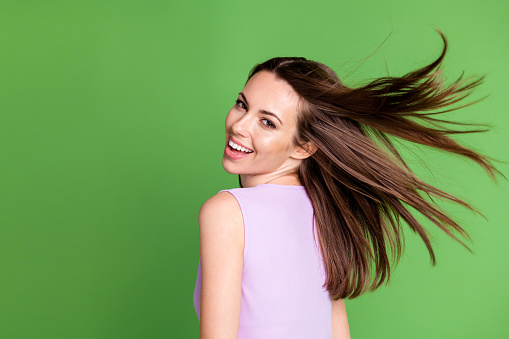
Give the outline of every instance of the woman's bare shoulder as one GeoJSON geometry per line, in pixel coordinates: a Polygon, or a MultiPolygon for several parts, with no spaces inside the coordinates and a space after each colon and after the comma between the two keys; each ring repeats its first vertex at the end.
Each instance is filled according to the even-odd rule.
{"type": "Polygon", "coordinates": [[[200,216],[207,216],[212,215],[217,216],[217,214],[221,214],[225,213],[229,214],[231,213],[240,212],[240,207],[238,203],[236,198],[230,193],[226,191],[222,191],[214,195],[205,201],[201,207],[199,212],[200,216]]]}
{"type": "Polygon", "coordinates": [[[244,231],[241,211],[236,199],[231,193],[223,191],[209,198],[202,206],[199,213],[201,274],[201,280],[200,337],[215,338],[237,338],[240,312],[244,241],[244,231]]]}
{"type": "Polygon", "coordinates": [[[238,228],[239,225],[243,225],[242,213],[237,199],[230,193],[225,190],[214,195],[204,202],[199,211],[199,218],[200,230],[204,227],[223,228],[238,228]]]}
{"type": "Polygon", "coordinates": [[[208,199],[204,202],[200,210],[200,211],[205,210],[219,208],[229,208],[227,207],[234,208],[238,205],[236,198],[230,193],[226,191],[221,191],[208,199]]]}

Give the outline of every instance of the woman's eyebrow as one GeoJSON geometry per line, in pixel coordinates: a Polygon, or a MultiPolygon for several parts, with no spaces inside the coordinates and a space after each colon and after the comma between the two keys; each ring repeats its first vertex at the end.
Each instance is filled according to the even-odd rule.
{"type": "MultiPolygon", "coordinates": [[[[259,112],[263,114],[269,115],[275,117],[279,122],[283,127],[283,124],[281,120],[276,114],[266,110],[260,110],[259,112]]],[[[245,102],[248,107],[249,105],[248,101],[243,92],[240,92],[239,94],[243,99],[245,102]]]]}

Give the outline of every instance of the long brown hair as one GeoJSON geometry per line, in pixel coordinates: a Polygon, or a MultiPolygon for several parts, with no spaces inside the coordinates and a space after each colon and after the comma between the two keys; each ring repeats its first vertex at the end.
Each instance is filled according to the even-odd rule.
{"type": "Polygon", "coordinates": [[[449,85],[442,84],[441,65],[447,50],[447,41],[441,32],[445,47],[440,56],[430,64],[400,77],[383,77],[357,88],[350,88],[341,83],[334,71],[322,63],[299,57],[284,57],[274,58],[253,67],[248,78],[261,71],[269,71],[288,83],[300,97],[302,105],[298,117],[297,131],[294,141],[296,145],[302,145],[311,140],[317,147],[316,153],[304,160],[298,170],[298,175],[312,202],[316,227],[327,276],[325,283],[332,299],[353,298],[369,290],[374,290],[390,278],[391,264],[400,258],[403,241],[401,219],[420,236],[428,249],[431,260],[435,265],[435,257],[427,230],[411,213],[412,209],[420,213],[450,236],[468,248],[455,234],[468,238],[466,231],[433,202],[433,197],[449,200],[475,211],[468,203],[419,179],[407,165],[391,140],[391,136],[450,152],[469,158],[484,168],[492,178],[498,172],[487,157],[461,145],[448,136],[453,134],[479,132],[486,129],[455,130],[449,126],[468,125],[435,118],[437,114],[468,106],[450,107],[467,97],[484,78],[459,79],[449,85]]]}

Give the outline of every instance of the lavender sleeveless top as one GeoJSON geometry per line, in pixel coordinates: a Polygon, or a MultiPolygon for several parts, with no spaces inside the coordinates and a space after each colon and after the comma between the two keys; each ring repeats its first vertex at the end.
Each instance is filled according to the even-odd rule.
{"type": "MultiPolygon", "coordinates": [[[[244,260],[242,278],[240,319],[238,339],[283,339],[287,338],[298,339],[320,338],[332,338],[332,323],[331,319],[332,305],[328,291],[322,286],[325,281],[325,272],[316,234],[313,230],[313,208],[304,186],[262,184],[254,187],[225,190],[234,195],[240,205],[243,216],[245,232],[244,260]]],[[[194,292],[194,306],[199,319],[200,315],[201,261],[198,266],[197,280],[194,292]]]]}

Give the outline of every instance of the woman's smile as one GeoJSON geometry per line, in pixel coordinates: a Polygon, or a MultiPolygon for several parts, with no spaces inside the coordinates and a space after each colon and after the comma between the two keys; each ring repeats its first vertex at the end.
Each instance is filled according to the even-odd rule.
{"type": "Polygon", "coordinates": [[[236,140],[235,142],[233,138],[228,139],[228,143],[225,148],[225,154],[232,159],[235,160],[241,159],[253,153],[253,150],[249,149],[250,148],[245,147],[238,142],[236,140]]]}

